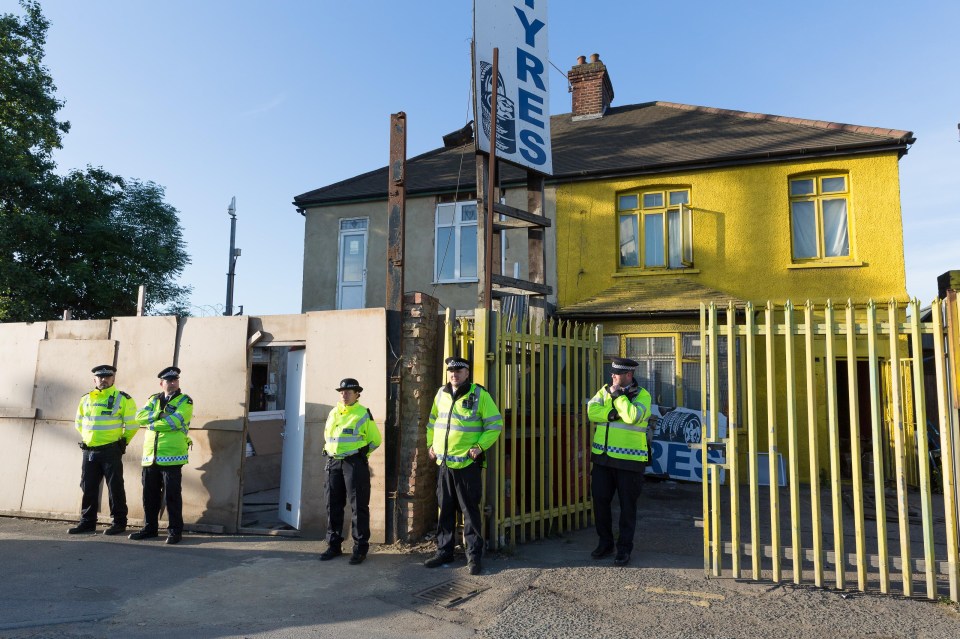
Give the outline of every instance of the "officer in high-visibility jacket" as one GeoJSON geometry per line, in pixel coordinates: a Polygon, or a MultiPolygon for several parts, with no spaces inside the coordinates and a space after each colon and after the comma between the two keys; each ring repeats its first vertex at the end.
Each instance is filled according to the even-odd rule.
{"type": "Polygon", "coordinates": [[[188,451],[191,444],[188,433],[193,411],[193,400],[181,391],[179,381],[181,369],[171,366],[162,370],[158,375],[162,392],[152,395],[141,410],[137,412],[137,420],[146,427],[141,465],[142,469],[143,503],[145,525],[141,530],[129,535],[129,539],[140,540],[158,537],[160,504],[165,500],[168,523],[166,544],[176,544],[181,541],[183,529],[182,506],[182,466],[188,463],[188,451]]]}
{"type": "Polygon", "coordinates": [[[328,561],[342,554],[344,510],[348,493],[352,511],[352,526],[353,548],[349,563],[355,565],[362,563],[366,557],[369,547],[370,533],[370,516],[369,505],[371,489],[371,479],[368,458],[381,444],[381,435],[370,410],[358,402],[363,389],[355,378],[344,378],[335,390],[340,393],[341,399],[328,415],[324,431],[325,443],[323,454],[327,459],[325,466],[326,476],[325,493],[327,517],[327,549],[318,557],[322,561],[328,561]]]}
{"type": "Polygon", "coordinates": [[[440,388],[436,394],[427,425],[426,440],[429,458],[438,464],[437,495],[439,506],[436,554],[425,562],[425,566],[432,568],[453,562],[453,555],[456,511],[458,503],[463,516],[469,574],[476,575],[482,571],[481,560],[484,542],[481,533],[480,502],[482,498],[482,470],[485,465],[485,454],[496,441],[502,432],[502,417],[491,396],[482,386],[468,382],[470,370],[468,361],[459,357],[446,358],[448,383],[440,388]]]}
{"type": "Polygon", "coordinates": [[[622,566],[630,562],[636,524],[637,501],[640,494],[646,465],[649,459],[648,422],[651,409],[651,397],[647,390],[640,388],[634,378],[634,371],[639,363],[627,358],[613,358],[612,363],[612,383],[601,388],[588,403],[588,419],[596,425],[592,446],[592,493],[599,544],[591,553],[592,558],[600,559],[616,552],[613,564],[622,566]],[[611,504],[615,492],[618,496],[620,508],[619,536],[615,543],[613,534],[611,504]]]}
{"type": "Polygon", "coordinates": [[[99,493],[101,481],[106,480],[112,524],[104,532],[105,536],[123,533],[126,529],[128,512],[123,478],[122,457],[127,445],[137,433],[138,425],[135,419],[136,405],[132,397],[114,386],[116,367],[105,364],[92,368],[95,388],[81,398],[77,411],[75,426],[82,439],[79,445],[83,452],[81,479],[82,498],[80,522],[68,530],[69,534],[95,532],[100,497],[99,493]]]}

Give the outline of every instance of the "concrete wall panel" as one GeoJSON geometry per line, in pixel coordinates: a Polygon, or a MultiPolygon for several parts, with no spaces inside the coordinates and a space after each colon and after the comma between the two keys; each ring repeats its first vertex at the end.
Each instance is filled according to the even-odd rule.
{"type": "Polygon", "coordinates": [[[225,527],[225,532],[235,532],[239,513],[240,491],[240,463],[245,451],[245,440],[242,432],[218,430],[191,431],[190,435],[193,445],[189,454],[190,460],[183,470],[183,484],[184,520],[187,525],[195,523],[225,527]]]}
{"type": "Polygon", "coordinates": [[[117,365],[117,386],[132,396],[139,407],[144,405],[148,397],[160,390],[157,374],[164,368],[173,364],[175,353],[177,334],[176,316],[164,317],[128,317],[112,319],[111,337],[118,342],[117,365]]]}
{"type": "Polygon", "coordinates": [[[28,408],[32,406],[39,343],[44,339],[47,324],[43,322],[28,323],[0,324],[0,348],[2,352],[3,365],[0,369],[0,407],[28,408]]]}
{"type": "Polygon", "coordinates": [[[37,418],[48,420],[58,420],[74,422],[79,401],[82,396],[93,388],[93,377],[90,371],[95,366],[101,364],[112,364],[115,360],[116,344],[113,340],[49,339],[39,343],[36,378],[37,382],[33,397],[33,404],[38,410],[37,418]]]}
{"type": "Polygon", "coordinates": [[[277,315],[253,317],[250,320],[250,328],[251,334],[259,330],[262,334],[260,340],[254,345],[259,346],[266,346],[276,342],[285,343],[303,341],[306,335],[306,315],[277,315]]]}
{"type": "Polygon", "coordinates": [[[82,460],[82,454],[76,443],[80,440],[72,415],[69,421],[36,420],[23,497],[22,510],[29,513],[41,513],[60,514],[67,518],[78,518],[81,501],[80,480],[82,460]]]}
{"type": "Polygon", "coordinates": [[[110,320],[75,320],[71,321],[50,321],[46,323],[48,339],[99,340],[105,340],[110,338],[110,332],[111,324],[110,320]]]}
{"type": "MultiPolygon", "coordinates": [[[[325,481],[324,460],[321,454],[324,445],[323,430],[327,415],[340,398],[335,390],[343,377],[356,377],[364,389],[359,402],[370,409],[383,435],[386,412],[386,311],[382,308],[348,311],[328,311],[307,313],[306,398],[306,417],[303,478],[301,502],[302,515],[301,530],[322,532],[325,528],[325,506],[323,491],[325,481]]],[[[369,459],[373,475],[370,504],[372,541],[381,543],[385,538],[385,480],[384,461],[390,451],[384,445],[369,459]]]]}
{"type": "Polygon", "coordinates": [[[15,512],[21,509],[23,493],[25,483],[34,425],[34,419],[0,419],[0,435],[3,439],[5,461],[0,467],[0,512],[15,512]]]}
{"type": "Polygon", "coordinates": [[[232,419],[245,417],[247,390],[247,354],[248,318],[244,316],[229,317],[187,318],[184,322],[179,348],[177,365],[182,369],[181,386],[183,391],[191,396],[194,401],[195,417],[223,419],[232,419]]]}

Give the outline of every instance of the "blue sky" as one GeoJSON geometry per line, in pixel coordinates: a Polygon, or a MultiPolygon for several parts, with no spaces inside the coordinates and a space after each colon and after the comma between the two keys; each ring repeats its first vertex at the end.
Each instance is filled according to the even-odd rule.
{"type": "MultiPolygon", "coordinates": [[[[50,22],[46,62],[66,106],[60,115],[73,125],[56,157],[61,172],[91,164],[123,176],[151,180],[166,188],[167,201],[179,210],[192,262],[181,281],[193,286],[194,315],[222,313],[228,261],[230,197],[237,196],[237,244],[240,248],[234,302],[248,314],[298,313],[301,300],[303,220],[291,204],[294,195],[387,165],[389,113],[404,110],[408,117],[408,155],[413,156],[440,146],[442,136],[469,121],[471,0],[332,2],[325,0],[224,1],[48,0],[41,3],[50,22]]],[[[591,3],[551,0],[549,11],[550,60],[565,73],[580,55],[598,53],[609,69],[618,105],[660,100],[914,131],[918,141],[900,163],[908,293],[927,304],[936,294],[936,275],[960,267],[960,147],[957,124],[960,119],[960,2],[820,1],[797,3],[688,0],[682,3],[599,0],[591,3]]],[[[571,111],[563,74],[551,71],[551,113],[571,111]]],[[[0,12],[21,12],[15,0],[0,0],[0,12]]]]}

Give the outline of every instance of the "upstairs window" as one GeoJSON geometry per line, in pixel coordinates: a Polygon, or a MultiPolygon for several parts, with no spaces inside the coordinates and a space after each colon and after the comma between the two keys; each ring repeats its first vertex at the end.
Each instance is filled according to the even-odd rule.
{"type": "Polygon", "coordinates": [[[442,283],[477,281],[478,250],[477,245],[477,209],[476,200],[467,202],[443,203],[437,205],[436,214],[435,255],[435,282],[442,283]]]}
{"type": "Polygon", "coordinates": [[[850,252],[848,205],[849,192],[848,175],[822,175],[789,179],[789,190],[791,221],[792,253],[794,261],[828,260],[839,258],[849,258],[850,252]]]}
{"type": "Polygon", "coordinates": [[[619,243],[619,264],[620,268],[673,269],[693,267],[692,218],[689,189],[670,190],[664,189],[618,195],[619,243]]]}

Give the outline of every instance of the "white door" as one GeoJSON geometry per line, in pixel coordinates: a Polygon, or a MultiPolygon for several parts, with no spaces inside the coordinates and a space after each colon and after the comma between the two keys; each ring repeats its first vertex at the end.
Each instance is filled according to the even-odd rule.
{"type": "Polygon", "coordinates": [[[366,218],[360,219],[340,219],[339,243],[337,309],[361,309],[365,307],[366,255],[368,222],[366,218]]]}
{"type": "Polygon", "coordinates": [[[305,350],[289,351],[287,358],[287,367],[285,409],[285,423],[283,436],[279,501],[279,519],[296,529],[300,528],[302,472],[303,468],[305,419],[305,350]]]}

